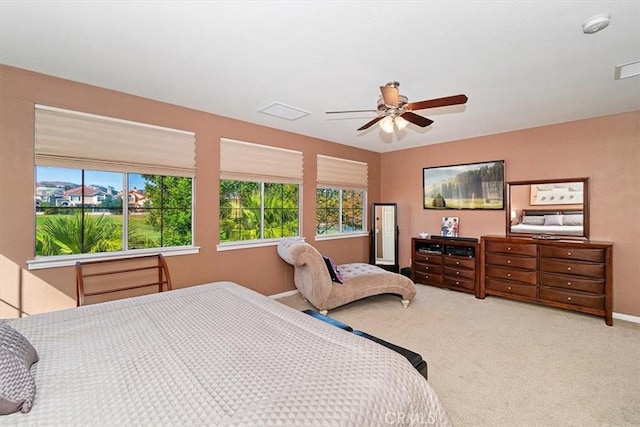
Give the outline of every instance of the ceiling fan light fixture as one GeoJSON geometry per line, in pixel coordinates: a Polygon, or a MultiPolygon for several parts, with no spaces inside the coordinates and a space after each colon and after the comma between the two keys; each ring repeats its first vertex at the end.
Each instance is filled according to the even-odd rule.
{"type": "Polygon", "coordinates": [[[392,117],[390,116],[386,116],[381,120],[379,121],[379,125],[383,132],[388,133],[393,133],[394,121],[392,117]]]}
{"type": "Polygon", "coordinates": [[[395,124],[399,131],[400,131],[404,130],[407,126],[409,122],[400,116],[396,116],[394,120],[395,124]]]}

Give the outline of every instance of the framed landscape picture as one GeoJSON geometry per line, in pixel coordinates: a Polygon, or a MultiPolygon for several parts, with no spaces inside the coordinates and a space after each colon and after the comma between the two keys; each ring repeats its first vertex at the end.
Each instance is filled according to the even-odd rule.
{"type": "Polygon", "coordinates": [[[479,209],[500,210],[504,209],[504,160],[486,162],[423,168],[423,209],[479,209]]]}

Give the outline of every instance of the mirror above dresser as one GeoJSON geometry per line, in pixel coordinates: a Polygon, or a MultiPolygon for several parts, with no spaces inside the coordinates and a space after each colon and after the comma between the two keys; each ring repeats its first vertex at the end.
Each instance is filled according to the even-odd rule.
{"type": "Polygon", "coordinates": [[[570,239],[589,240],[589,217],[588,178],[568,178],[566,179],[553,179],[507,182],[506,213],[506,235],[514,237],[520,236],[525,237],[529,236],[535,238],[545,240],[570,239]]]}

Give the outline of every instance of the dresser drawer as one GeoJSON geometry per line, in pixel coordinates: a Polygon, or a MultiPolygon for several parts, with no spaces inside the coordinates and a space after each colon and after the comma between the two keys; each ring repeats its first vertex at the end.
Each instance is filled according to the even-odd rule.
{"type": "Polygon", "coordinates": [[[594,262],[604,263],[605,259],[605,251],[602,249],[589,249],[569,247],[563,247],[541,246],[540,249],[540,257],[547,258],[555,258],[571,260],[589,261],[594,262]]]}
{"type": "Polygon", "coordinates": [[[486,265],[494,265],[512,267],[533,270],[537,270],[537,258],[531,257],[519,256],[515,256],[499,254],[486,254],[485,261],[486,265]]]}
{"type": "Polygon", "coordinates": [[[558,261],[546,259],[540,259],[540,271],[547,273],[559,273],[575,275],[600,279],[604,279],[605,275],[605,265],[592,263],[568,261],[558,261]]]}
{"type": "Polygon", "coordinates": [[[537,275],[536,271],[532,271],[520,270],[498,267],[490,266],[486,268],[486,276],[488,277],[523,282],[527,284],[536,285],[537,281],[537,275]]]}
{"type": "Polygon", "coordinates": [[[426,264],[418,262],[417,264],[416,262],[415,269],[416,273],[420,272],[423,273],[438,274],[442,274],[443,270],[443,266],[440,264],[426,264]]]}
{"type": "Polygon", "coordinates": [[[447,257],[446,255],[443,259],[444,265],[456,268],[463,268],[471,270],[475,270],[475,259],[466,258],[460,259],[462,258],[447,257]]]}
{"type": "Polygon", "coordinates": [[[473,270],[449,267],[444,267],[444,276],[447,277],[456,279],[460,278],[461,279],[468,279],[475,280],[475,271],[473,270]]]}
{"type": "Polygon", "coordinates": [[[522,255],[537,256],[537,245],[534,243],[514,243],[500,242],[486,241],[486,251],[488,252],[509,253],[522,255]]]}
{"type": "Polygon", "coordinates": [[[415,274],[415,278],[414,282],[417,283],[428,285],[441,286],[443,281],[443,276],[440,274],[436,274],[424,272],[420,272],[416,270],[415,274]]]}
{"type": "Polygon", "coordinates": [[[460,287],[466,289],[475,290],[475,279],[456,278],[452,278],[445,276],[444,279],[444,285],[448,287],[460,287]]]}
{"type": "Polygon", "coordinates": [[[558,302],[589,308],[600,310],[604,310],[604,305],[605,299],[604,295],[598,295],[576,292],[572,292],[568,290],[563,290],[555,288],[549,288],[540,286],[539,297],[542,300],[558,302]]]}
{"type": "Polygon", "coordinates": [[[554,287],[577,290],[587,292],[598,294],[604,294],[605,290],[604,285],[604,279],[589,279],[568,275],[558,274],[540,273],[540,285],[554,287]]]}
{"type": "Polygon", "coordinates": [[[427,253],[418,251],[417,250],[414,254],[415,261],[419,263],[430,263],[441,264],[442,260],[442,255],[438,254],[427,253]]]}
{"type": "Polygon", "coordinates": [[[537,288],[535,285],[531,285],[514,282],[506,281],[495,279],[487,278],[485,281],[485,286],[487,290],[491,290],[519,295],[524,296],[531,298],[537,298],[537,288]]]}

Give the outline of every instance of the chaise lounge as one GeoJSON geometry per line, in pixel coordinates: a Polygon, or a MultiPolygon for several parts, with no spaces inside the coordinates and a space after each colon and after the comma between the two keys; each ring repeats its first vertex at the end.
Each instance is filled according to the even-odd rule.
{"type": "Polygon", "coordinates": [[[405,309],[416,293],[415,285],[410,279],[402,275],[387,271],[374,265],[363,263],[356,263],[342,264],[337,267],[342,276],[342,283],[334,282],[324,258],[316,248],[298,238],[285,238],[278,243],[277,251],[280,257],[288,263],[294,266],[294,281],[297,288],[305,299],[323,314],[327,314],[329,310],[369,296],[383,294],[395,294],[401,296],[403,305],[405,309]]]}

